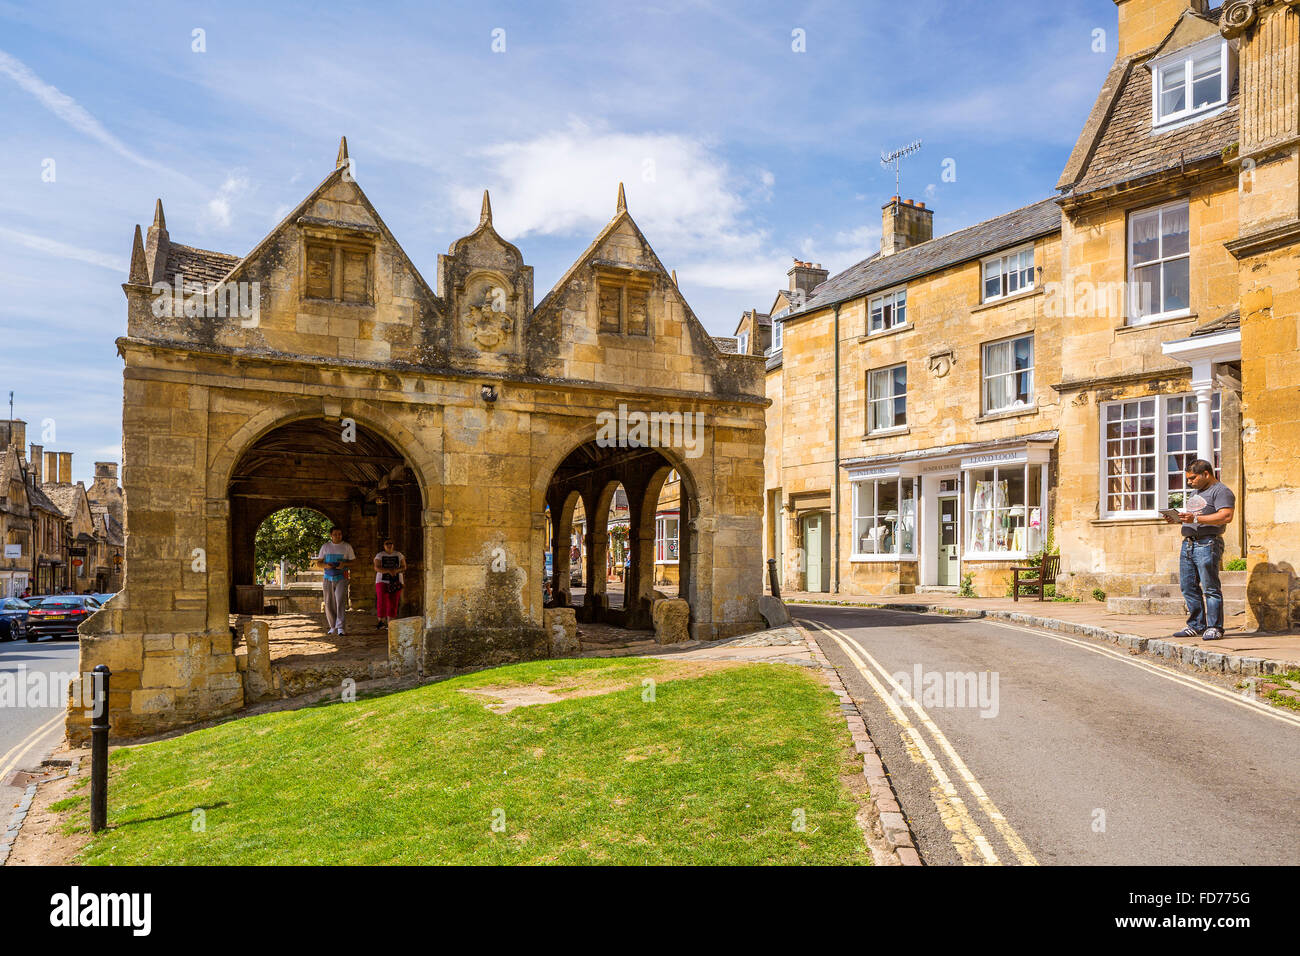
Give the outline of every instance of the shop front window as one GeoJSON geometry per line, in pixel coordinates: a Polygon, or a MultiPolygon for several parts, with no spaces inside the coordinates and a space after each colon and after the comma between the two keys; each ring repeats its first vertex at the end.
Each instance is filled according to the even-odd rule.
{"type": "Polygon", "coordinates": [[[915,555],[916,497],[915,480],[910,477],[858,481],[854,483],[853,553],[855,557],[888,555],[909,557],[915,555]]]}
{"type": "Polygon", "coordinates": [[[1042,549],[1045,518],[1042,496],[1042,464],[1029,464],[991,467],[971,470],[967,476],[968,500],[968,552],[973,555],[1016,554],[1034,554],[1042,549]]]}

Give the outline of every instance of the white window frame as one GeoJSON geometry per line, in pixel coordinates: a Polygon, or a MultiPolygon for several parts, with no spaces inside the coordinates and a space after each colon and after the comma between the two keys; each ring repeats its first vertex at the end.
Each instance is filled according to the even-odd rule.
{"type": "Polygon", "coordinates": [[[743,332],[738,334],[737,339],[737,350],[739,354],[748,354],[749,332],[743,332]]]}
{"type": "Polygon", "coordinates": [[[896,476],[890,477],[863,478],[852,481],[851,542],[851,561],[917,561],[917,545],[920,532],[918,519],[919,481],[915,476],[896,476]],[[879,521],[879,486],[883,483],[894,483],[897,490],[898,511],[894,532],[894,550],[889,552],[859,552],[862,535],[859,531],[859,512],[860,496],[869,491],[872,497],[872,511],[869,517],[874,523],[879,521]],[[897,532],[903,519],[903,503],[908,500],[912,501],[912,550],[902,552],[902,535],[897,532]],[[904,498],[904,488],[910,489],[911,499],[904,498]]]}
{"type": "Polygon", "coordinates": [[[655,565],[678,565],[680,557],[680,514],[667,514],[656,517],[655,547],[655,565]],[[669,541],[677,542],[678,558],[660,557],[666,550],[666,546],[669,541]],[[670,537],[667,533],[668,524],[671,520],[677,532],[670,537]]]}
{"type": "MultiPolygon", "coordinates": [[[[1180,393],[1172,395],[1148,395],[1099,403],[1099,496],[1098,514],[1103,519],[1158,518],[1160,510],[1169,506],[1169,480],[1168,460],[1171,455],[1184,455],[1184,450],[1174,451],[1168,450],[1168,431],[1169,405],[1172,400],[1192,398],[1195,409],[1195,393],[1180,393]],[[1108,464],[1110,460],[1107,442],[1107,417],[1109,408],[1143,401],[1155,401],[1155,425],[1153,463],[1154,490],[1156,507],[1151,509],[1111,510],[1108,487],[1108,464]]],[[[1216,391],[1214,395],[1220,406],[1215,413],[1219,419],[1219,426],[1213,433],[1215,474],[1220,474],[1222,435],[1222,392],[1216,391]]],[[[1137,477],[1145,477],[1149,473],[1142,471],[1137,477]]],[[[1190,434],[1184,429],[1183,435],[1190,434]]]]}
{"type": "Polygon", "coordinates": [[[983,343],[981,349],[981,379],[980,394],[982,412],[984,415],[1036,407],[1035,385],[1035,362],[1034,333],[1025,334],[983,343]],[[1012,404],[995,408],[986,406],[987,394],[986,384],[990,379],[1029,374],[1029,402],[1025,404],[1012,404]],[[1029,356],[1030,364],[1027,369],[1013,370],[1005,373],[989,374],[988,349],[1000,346],[1006,346],[1012,349],[1013,357],[1015,344],[1023,340],[1028,340],[1030,347],[1029,356]]]}
{"type": "Polygon", "coordinates": [[[1027,460],[1023,462],[1008,464],[992,464],[979,468],[964,470],[960,489],[962,544],[961,562],[1027,558],[1041,552],[1046,543],[1049,524],[1048,501],[1048,477],[1049,467],[1047,462],[1027,460]],[[995,486],[1004,472],[1022,471],[1025,502],[1021,505],[1008,503],[1008,510],[1021,506],[1024,510],[1025,539],[1028,544],[1031,515],[1029,502],[1030,472],[1034,468],[1038,469],[1038,493],[1039,505],[1038,547],[1034,549],[994,551],[972,551],[971,546],[975,536],[973,506],[976,482],[973,475],[977,472],[991,469],[995,486]]]}
{"type": "Polygon", "coordinates": [[[1128,213],[1126,227],[1127,238],[1126,242],[1128,305],[1127,325],[1141,325],[1165,319],[1191,315],[1191,300],[1190,263],[1192,247],[1191,236],[1190,201],[1186,198],[1155,206],[1132,210],[1128,213]],[[1162,256],[1137,264],[1134,260],[1134,222],[1141,216],[1152,213],[1160,213],[1160,231],[1163,247],[1163,218],[1165,211],[1185,206],[1188,218],[1188,250],[1184,253],[1168,257],[1162,256]],[[1189,280],[1188,295],[1189,301],[1187,307],[1138,316],[1138,285],[1134,278],[1138,267],[1146,267],[1159,264],[1161,268],[1160,294],[1162,308],[1164,291],[1163,286],[1164,265],[1187,258],[1189,280]]]}
{"type": "Polygon", "coordinates": [[[1148,66],[1151,73],[1152,99],[1152,125],[1155,130],[1162,130],[1194,121],[1219,111],[1226,106],[1230,91],[1232,62],[1229,42],[1223,39],[1215,37],[1205,41],[1150,62],[1148,66]],[[1220,95],[1216,100],[1199,107],[1193,107],[1193,69],[1196,61],[1207,59],[1207,54],[1214,52],[1216,45],[1219,58],[1220,80],[1220,95]],[[1161,111],[1164,75],[1169,69],[1181,64],[1183,68],[1183,78],[1186,104],[1183,109],[1165,115],[1161,111]]]}
{"type": "Polygon", "coordinates": [[[769,350],[769,354],[781,351],[783,346],[783,324],[781,319],[772,318],[772,343],[769,350]]]}
{"type": "Polygon", "coordinates": [[[868,370],[867,377],[866,401],[868,434],[876,435],[881,434],[888,434],[905,430],[909,427],[907,419],[907,399],[909,383],[905,379],[904,390],[901,396],[893,394],[886,398],[878,399],[873,399],[872,378],[877,375],[888,374],[892,384],[893,378],[893,372],[900,367],[904,369],[906,377],[907,363],[904,362],[881,368],[868,370]],[[903,423],[880,428],[874,427],[874,406],[879,403],[888,402],[894,402],[902,396],[904,402],[903,423]]]}
{"type": "Polygon", "coordinates": [[[982,259],[979,276],[981,301],[987,303],[1024,293],[1036,287],[1037,272],[1035,247],[1031,244],[998,255],[982,259]],[[1008,269],[1011,260],[1015,258],[1019,264],[1020,257],[1028,252],[1030,259],[1028,284],[1012,291],[1008,291],[1010,274],[1022,272],[1023,268],[1008,269]],[[996,264],[999,274],[1001,291],[994,295],[988,295],[986,288],[988,267],[996,264]]]}
{"type": "Polygon", "coordinates": [[[907,287],[903,286],[874,295],[869,298],[866,318],[867,334],[872,336],[908,326],[907,311],[907,287]],[[873,328],[873,316],[878,310],[881,314],[881,328],[873,328]],[[886,311],[887,306],[892,320],[889,324],[885,324],[886,311]],[[897,319],[901,306],[902,320],[897,319]]]}

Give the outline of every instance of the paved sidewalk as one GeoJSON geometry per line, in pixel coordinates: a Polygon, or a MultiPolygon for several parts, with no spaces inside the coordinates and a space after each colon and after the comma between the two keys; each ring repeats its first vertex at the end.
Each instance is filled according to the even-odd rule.
{"type": "Polygon", "coordinates": [[[1109,613],[1103,604],[1090,601],[1079,603],[1003,598],[963,598],[956,595],[929,593],[893,595],[858,595],[798,592],[783,592],[782,597],[788,603],[837,604],[994,617],[1055,629],[1088,634],[1165,657],[1177,656],[1192,664],[1195,650],[1222,656],[1222,660],[1211,662],[1209,669],[1248,673],[1272,673],[1300,667],[1300,634],[1278,635],[1257,635],[1244,632],[1244,616],[1229,620],[1224,639],[1209,642],[1171,636],[1186,625],[1185,617],[1170,615],[1130,615],[1109,613]],[[1271,662],[1256,669],[1232,667],[1233,659],[1271,662]],[[1167,647],[1176,649],[1176,653],[1163,653],[1167,647]]]}

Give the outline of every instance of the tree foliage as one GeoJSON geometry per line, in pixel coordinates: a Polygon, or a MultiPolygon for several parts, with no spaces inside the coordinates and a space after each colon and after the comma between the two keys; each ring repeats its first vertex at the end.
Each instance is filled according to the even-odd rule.
{"type": "Polygon", "coordinates": [[[271,575],[281,559],[285,559],[288,572],[296,572],[306,569],[322,544],[330,538],[328,533],[332,523],[325,515],[308,508],[286,508],[267,516],[258,529],[255,538],[255,561],[258,578],[262,581],[271,575]]]}

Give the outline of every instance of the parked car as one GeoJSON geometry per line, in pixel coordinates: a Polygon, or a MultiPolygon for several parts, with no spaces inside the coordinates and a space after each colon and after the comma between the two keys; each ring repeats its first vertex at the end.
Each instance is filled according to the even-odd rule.
{"type": "Polygon", "coordinates": [[[32,606],[20,598],[11,597],[0,599],[0,641],[16,640],[27,636],[27,619],[32,606]]]}
{"type": "Polygon", "coordinates": [[[115,592],[103,592],[105,593],[97,592],[91,594],[101,606],[107,604],[110,599],[115,596],[115,592]]]}
{"type": "Polygon", "coordinates": [[[44,636],[77,636],[77,628],[79,624],[101,607],[100,603],[90,594],[76,595],[69,594],[43,597],[39,605],[32,608],[27,617],[27,640],[35,641],[44,636]]]}

